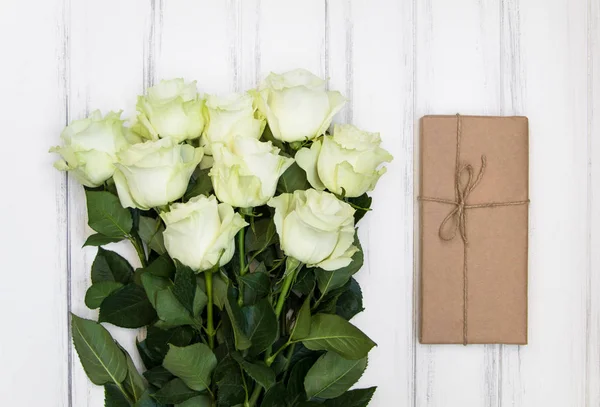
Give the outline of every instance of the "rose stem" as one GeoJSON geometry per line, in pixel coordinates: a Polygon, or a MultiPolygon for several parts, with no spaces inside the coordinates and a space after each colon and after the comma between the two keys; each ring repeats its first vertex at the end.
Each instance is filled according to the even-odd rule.
{"type": "Polygon", "coordinates": [[[207,301],[207,330],[209,346],[212,350],[214,347],[214,336],[215,334],[213,320],[213,289],[212,270],[207,270],[204,272],[205,276],[206,290],[208,300],[207,301]]]}
{"type": "MultiPolygon", "coordinates": [[[[237,238],[237,242],[239,257],[240,276],[244,276],[247,272],[246,266],[245,245],[245,227],[238,232],[237,238]]],[[[240,280],[239,284],[239,288],[238,303],[240,307],[243,306],[244,300],[244,283],[240,280]]],[[[240,208],[240,214],[245,221],[246,216],[245,216],[248,212],[248,208],[240,208]]]]}
{"type": "MultiPolygon", "coordinates": [[[[286,264],[286,275],[283,284],[281,293],[279,297],[275,309],[275,313],[278,320],[280,316],[290,289],[295,278],[298,270],[302,267],[302,263],[295,259],[290,257],[288,257],[286,264]]],[[[258,383],[252,394],[249,404],[250,407],[254,407],[262,391],[262,387],[258,383]]],[[[269,361],[271,354],[271,348],[268,349],[265,355],[265,361],[269,361]]]]}
{"type": "Polygon", "coordinates": [[[140,260],[142,267],[146,267],[147,265],[146,255],[144,250],[142,241],[141,240],[138,236],[130,236],[129,239],[132,245],[135,249],[138,256],[140,260]]]}

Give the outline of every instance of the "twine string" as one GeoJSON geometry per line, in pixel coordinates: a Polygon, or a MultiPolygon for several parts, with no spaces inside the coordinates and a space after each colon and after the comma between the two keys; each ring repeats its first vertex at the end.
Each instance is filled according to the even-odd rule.
{"type": "Polygon", "coordinates": [[[455,171],[455,199],[451,200],[433,197],[419,197],[419,201],[435,202],[455,206],[442,221],[438,230],[439,238],[445,241],[451,241],[459,234],[463,243],[463,345],[468,345],[468,248],[469,242],[467,232],[467,210],[471,209],[523,205],[528,204],[530,200],[480,203],[476,204],[466,204],[469,196],[481,182],[485,174],[487,163],[486,155],[481,155],[481,166],[475,178],[473,165],[467,164],[460,164],[460,156],[462,133],[462,119],[457,113],[457,131],[455,171]],[[466,182],[462,181],[466,176],[466,182]]]}

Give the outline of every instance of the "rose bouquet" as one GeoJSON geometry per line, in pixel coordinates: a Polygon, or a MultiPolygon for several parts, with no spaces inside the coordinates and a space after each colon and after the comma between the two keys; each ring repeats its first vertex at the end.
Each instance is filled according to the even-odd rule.
{"type": "Polygon", "coordinates": [[[72,315],[72,338],[84,369],[92,382],[105,387],[105,406],[115,406],[367,406],[376,388],[349,390],[366,369],[368,352],[376,343],[348,321],[363,308],[360,287],[352,277],[362,266],[363,257],[355,226],[372,204],[366,192],[371,191],[393,157],[380,146],[379,134],[364,132],[351,125],[337,125],[328,133],[332,119],[345,102],[340,93],[326,90],[324,81],[302,69],[280,75],[270,74],[258,89],[242,94],[200,97],[194,84],[178,79],[160,82],[137,100],[137,116],[129,128],[119,113],[93,112],[88,118],[72,122],[62,133],[63,146],[51,149],[62,157],[54,166],[70,172],[85,186],[89,226],[95,231],[84,245],[99,247],[91,269],[91,285],[84,296],[87,307],[99,310],[97,322],[72,315]],[[127,353],[100,323],[107,323],[126,328],[146,328],[137,348],[146,370],[141,375],[127,353]],[[142,267],[135,269],[126,259],[102,246],[124,240],[132,242],[142,267]]]}

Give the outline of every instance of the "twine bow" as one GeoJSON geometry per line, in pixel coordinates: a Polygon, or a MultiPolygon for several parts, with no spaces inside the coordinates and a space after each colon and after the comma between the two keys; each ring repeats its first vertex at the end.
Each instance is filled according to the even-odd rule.
{"type": "Polygon", "coordinates": [[[457,127],[456,158],[455,181],[455,200],[450,200],[433,197],[418,197],[420,201],[434,202],[452,205],[455,206],[444,219],[441,223],[438,232],[439,237],[445,241],[452,241],[459,232],[463,243],[464,254],[463,261],[463,345],[468,345],[468,261],[467,250],[469,243],[467,233],[467,210],[478,208],[490,208],[504,206],[512,206],[528,204],[529,200],[518,201],[492,202],[476,204],[466,204],[470,195],[480,183],[484,177],[487,164],[487,159],[485,155],[481,155],[481,166],[476,177],[474,177],[475,171],[472,165],[468,164],[464,164],[460,165],[460,152],[462,133],[462,121],[460,115],[457,113],[457,127]],[[467,179],[465,183],[462,181],[466,174],[467,179]],[[452,220],[452,226],[448,226],[452,220]]]}

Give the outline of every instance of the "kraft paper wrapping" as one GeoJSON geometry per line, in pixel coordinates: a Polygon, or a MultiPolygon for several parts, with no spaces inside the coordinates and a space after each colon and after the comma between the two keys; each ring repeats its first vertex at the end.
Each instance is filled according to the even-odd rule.
{"type": "MultiPolygon", "coordinates": [[[[483,343],[527,344],[528,215],[528,187],[528,121],[526,117],[457,116],[426,116],[421,119],[421,245],[420,342],[426,344],[464,344],[483,343]],[[465,199],[462,220],[458,208],[459,193],[456,188],[457,168],[464,165],[472,166],[473,174],[471,186],[484,165],[482,177],[465,199]],[[517,203],[497,206],[468,207],[483,203],[517,203]],[[427,197],[449,202],[428,201],[427,197]],[[464,221],[464,238],[461,229],[461,220],[464,221]],[[457,167],[457,147],[459,147],[459,162],[457,167]],[[448,218],[441,232],[440,226],[448,218]]],[[[468,182],[468,171],[462,171],[459,184],[463,191],[468,182]]]]}

